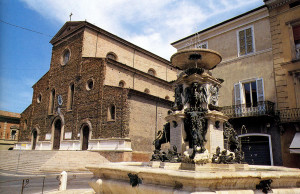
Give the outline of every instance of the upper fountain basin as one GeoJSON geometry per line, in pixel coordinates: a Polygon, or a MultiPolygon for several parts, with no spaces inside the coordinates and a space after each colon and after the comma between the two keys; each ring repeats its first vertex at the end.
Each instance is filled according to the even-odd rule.
{"type": "Polygon", "coordinates": [[[221,55],[218,52],[208,49],[192,48],[194,49],[185,49],[180,51],[176,53],[171,56],[171,63],[175,66],[179,68],[184,70],[185,69],[197,67],[198,68],[203,68],[207,70],[213,69],[216,65],[220,63],[222,59],[221,55]]]}

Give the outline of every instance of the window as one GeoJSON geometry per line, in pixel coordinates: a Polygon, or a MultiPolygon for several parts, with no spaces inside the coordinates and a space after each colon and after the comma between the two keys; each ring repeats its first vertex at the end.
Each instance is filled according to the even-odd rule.
{"type": "Polygon", "coordinates": [[[89,90],[93,89],[94,83],[93,79],[89,79],[91,80],[88,80],[86,85],[86,89],[89,90]]]}
{"type": "Polygon", "coordinates": [[[263,80],[262,78],[254,80],[236,83],[234,87],[235,99],[235,105],[245,104],[247,108],[248,107],[256,107],[258,106],[258,102],[263,101],[264,101],[264,97],[263,80]]]}
{"type": "Polygon", "coordinates": [[[70,57],[70,50],[68,49],[66,49],[63,54],[62,65],[66,65],[69,61],[70,57]]]}
{"type": "Polygon", "coordinates": [[[254,41],[253,34],[253,29],[254,28],[250,27],[243,30],[239,31],[238,32],[238,42],[239,48],[238,46],[239,56],[250,54],[249,53],[254,53],[254,46],[253,39],[254,41]]]}
{"type": "Polygon", "coordinates": [[[40,93],[37,98],[37,103],[41,103],[41,102],[42,97],[40,93]]]}
{"type": "Polygon", "coordinates": [[[16,133],[17,133],[16,129],[11,129],[11,138],[12,140],[16,140],[16,133]]]}
{"type": "Polygon", "coordinates": [[[295,48],[296,59],[300,59],[300,25],[296,25],[298,26],[293,26],[293,33],[295,48]]]}
{"type": "Polygon", "coordinates": [[[123,87],[121,88],[125,87],[125,83],[122,79],[119,83],[119,87],[123,87]]]}
{"type": "Polygon", "coordinates": [[[117,60],[117,55],[114,53],[113,52],[109,52],[106,56],[108,58],[113,60],[117,60]]]}
{"type": "Polygon", "coordinates": [[[108,110],[108,121],[114,121],[115,119],[116,110],[115,105],[111,105],[108,110]]]}
{"type": "Polygon", "coordinates": [[[149,74],[153,76],[157,75],[156,74],[155,70],[151,68],[148,70],[148,74],[149,74]]]}
{"type": "Polygon", "coordinates": [[[73,106],[74,98],[74,87],[75,89],[74,84],[73,82],[69,87],[68,96],[68,103],[67,107],[69,107],[66,109],[71,110],[72,110],[73,106]]]}
{"type": "Polygon", "coordinates": [[[168,100],[171,98],[167,95],[166,97],[165,95],[165,99],[168,100]]]}
{"type": "Polygon", "coordinates": [[[203,42],[199,44],[198,43],[197,48],[207,49],[208,47],[207,46],[207,42],[203,42]]]}
{"type": "Polygon", "coordinates": [[[27,120],[25,118],[24,125],[24,130],[28,129],[27,128],[27,120]]]}
{"type": "Polygon", "coordinates": [[[49,114],[53,114],[54,110],[54,106],[55,96],[55,90],[53,89],[50,94],[49,104],[49,108],[48,112],[49,114]]]}

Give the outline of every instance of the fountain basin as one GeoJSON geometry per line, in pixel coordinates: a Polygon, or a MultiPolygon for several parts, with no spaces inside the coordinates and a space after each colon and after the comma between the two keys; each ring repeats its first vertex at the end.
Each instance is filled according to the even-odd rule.
{"type": "Polygon", "coordinates": [[[192,48],[194,49],[187,49],[180,51],[176,53],[171,56],[171,63],[175,66],[181,69],[182,69],[195,68],[193,67],[208,69],[206,70],[213,69],[218,64],[221,62],[222,58],[220,54],[218,52],[208,49],[192,48]]]}
{"type": "Polygon", "coordinates": [[[263,180],[272,179],[271,188],[274,193],[300,193],[300,170],[291,168],[268,166],[263,166],[240,164],[198,164],[191,164],[184,167],[185,163],[174,163],[152,162],[146,163],[131,162],[127,163],[115,163],[86,166],[94,175],[97,181],[90,184],[97,193],[195,193],[231,193],[235,192],[240,193],[262,193],[255,188],[263,180]],[[137,175],[143,182],[134,188],[130,184],[129,173],[137,175]],[[198,170],[190,170],[192,168],[198,170]]]}

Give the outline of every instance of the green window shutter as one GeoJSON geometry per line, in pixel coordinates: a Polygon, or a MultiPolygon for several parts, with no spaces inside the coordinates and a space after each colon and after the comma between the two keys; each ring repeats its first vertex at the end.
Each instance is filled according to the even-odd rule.
{"type": "Polygon", "coordinates": [[[264,79],[260,78],[256,80],[257,90],[257,100],[260,101],[264,101],[264,91],[263,80],[264,79]]]}
{"type": "Polygon", "coordinates": [[[253,51],[253,41],[252,34],[252,30],[253,29],[249,28],[245,30],[246,32],[246,38],[247,50],[246,48],[247,52],[248,53],[252,53],[253,51]]]}
{"type": "Polygon", "coordinates": [[[234,87],[235,101],[235,105],[240,105],[242,103],[241,94],[241,83],[236,83],[235,85],[234,83],[234,87]]]}
{"type": "Polygon", "coordinates": [[[239,31],[239,41],[240,53],[238,54],[242,55],[245,55],[246,53],[245,37],[245,31],[243,30],[244,31],[239,31]]]}

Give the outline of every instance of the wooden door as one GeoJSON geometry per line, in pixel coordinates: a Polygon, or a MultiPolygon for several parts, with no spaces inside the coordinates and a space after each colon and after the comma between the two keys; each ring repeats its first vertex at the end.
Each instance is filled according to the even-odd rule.
{"type": "Polygon", "coordinates": [[[59,150],[60,146],[61,129],[61,121],[59,120],[57,120],[55,124],[54,134],[53,147],[54,150],[59,150]]]}
{"type": "Polygon", "coordinates": [[[265,136],[245,136],[241,138],[242,142],[242,151],[244,152],[245,156],[245,160],[248,164],[255,165],[271,165],[270,151],[269,146],[269,138],[265,136]]]}
{"type": "Polygon", "coordinates": [[[86,126],[83,128],[82,135],[83,133],[82,142],[82,150],[87,150],[88,148],[89,133],[89,128],[90,127],[86,126]]]}
{"type": "Polygon", "coordinates": [[[36,146],[37,136],[37,132],[38,131],[34,130],[32,136],[33,136],[32,149],[33,150],[35,150],[36,146]]]}

